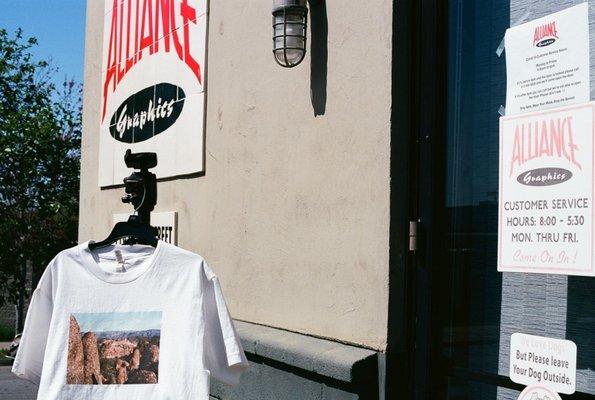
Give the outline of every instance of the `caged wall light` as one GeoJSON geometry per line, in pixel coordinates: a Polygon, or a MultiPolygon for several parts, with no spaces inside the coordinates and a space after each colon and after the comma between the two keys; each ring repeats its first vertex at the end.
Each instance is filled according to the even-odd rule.
{"type": "Polygon", "coordinates": [[[308,9],[306,5],[306,0],[274,0],[274,4],[272,13],[273,17],[273,52],[276,62],[283,67],[290,68],[298,66],[305,57],[306,49],[306,39],[307,19],[308,9]]]}

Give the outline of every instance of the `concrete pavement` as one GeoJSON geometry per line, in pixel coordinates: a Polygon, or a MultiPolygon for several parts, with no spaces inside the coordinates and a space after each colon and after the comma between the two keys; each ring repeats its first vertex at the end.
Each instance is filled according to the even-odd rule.
{"type": "MultiPolygon", "coordinates": [[[[11,372],[11,366],[0,366],[0,399],[5,400],[36,400],[37,396],[37,386],[23,379],[19,378],[11,372]]],[[[211,400],[217,400],[216,398],[210,397],[211,400]]]]}
{"type": "Polygon", "coordinates": [[[0,399],[21,400],[36,400],[37,392],[37,386],[23,379],[19,378],[11,372],[11,366],[0,366],[0,399]]]}

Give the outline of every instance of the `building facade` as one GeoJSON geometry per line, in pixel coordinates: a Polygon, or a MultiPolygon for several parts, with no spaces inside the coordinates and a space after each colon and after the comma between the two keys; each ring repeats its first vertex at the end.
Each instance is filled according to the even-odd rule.
{"type": "Polygon", "coordinates": [[[577,344],[576,392],[564,399],[591,398],[595,393],[593,277],[497,271],[499,183],[499,108],[506,103],[506,52],[500,56],[496,52],[508,27],[568,8],[578,2],[484,1],[424,1],[309,2],[307,55],[302,65],[287,70],[274,62],[271,19],[272,2],[144,0],[137,10],[128,0],[87,1],[79,240],[106,238],[119,214],[130,213],[130,206],[121,202],[121,149],[156,152],[159,159],[157,213],[173,213],[176,245],[203,255],[217,273],[252,367],[234,389],[212,382],[212,397],[219,399],[516,399],[525,386],[509,378],[511,334],[518,333],[569,340],[577,344]],[[143,126],[118,131],[122,103],[143,88],[176,80],[177,94],[171,105],[184,103],[175,133],[153,126],[148,139],[136,143],[143,126]],[[194,58],[200,68],[199,85],[189,76],[194,58]],[[136,16],[139,35],[124,35],[136,16]],[[143,50],[143,39],[154,35],[143,50]],[[138,42],[134,55],[126,54],[138,42]],[[179,87],[187,93],[181,101],[179,87]]]}

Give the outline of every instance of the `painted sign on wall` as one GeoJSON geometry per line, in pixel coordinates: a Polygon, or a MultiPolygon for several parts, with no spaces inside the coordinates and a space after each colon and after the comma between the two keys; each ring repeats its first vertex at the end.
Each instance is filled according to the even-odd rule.
{"type": "Polygon", "coordinates": [[[584,104],[540,112],[500,118],[500,187],[498,253],[498,271],[506,271],[548,273],[595,276],[593,245],[593,190],[595,101],[584,104]]]}
{"type": "Polygon", "coordinates": [[[129,172],[123,161],[124,152],[130,147],[133,152],[150,151],[158,154],[159,165],[153,170],[159,178],[203,172],[205,73],[207,18],[206,0],[105,0],[102,71],[101,76],[99,186],[119,185],[129,172]]]}

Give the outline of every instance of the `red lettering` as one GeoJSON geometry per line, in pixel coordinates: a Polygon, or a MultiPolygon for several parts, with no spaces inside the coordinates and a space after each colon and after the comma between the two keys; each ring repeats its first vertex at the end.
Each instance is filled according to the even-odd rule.
{"type": "Polygon", "coordinates": [[[561,157],[561,142],[560,129],[559,125],[561,124],[559,120],[557,126],[553,120],[550,123],[550,155],[554,156],[554,149],[558,157],[561,157]],[[556,126],[558,127],[556,130],[556,126]]]}
{"type": "MultiPolygon", "coordinates": [[[[169,53],[170,47],[170,42],[169,44],[170,34],[170,9],[173,9],[173,5],[169,5],[172,3],[172,0],[156,0],[155,23],[155,37],[159,39],[159,25],[161,21],[163,27],[165,51],[169,53]],[[161,20],[159,17],[161,11],[161,20]]],[[[157,52],[159,49],[159,43],[158,39],[155,43],[155,51],[157,52]]],[[[175,28],[175,25],[172,27],[175,28]]]]}
{"type": "Polygon", "coordinates": [[[548,133],[546,121],[542,121],[541,137],[539,151],[539,157],[546,156],[551,156],[551,152],[550,151],[548,133]]]}
{"type": "MultiPolygon", "coordinates": [[[[138,59],[139,45],[139,16],[140,12],[139,1],[141,0],[136,0],[135,24],[135,34],[134,38],[135,50],[135,55],[134,57],[135,61],[135,64],[138,59]]],[[[131,12],[131,10],[128,11],[131,12]]]]}
{"type": "Polygon", "coordinates": [[[567,116],[568,124],[568,133],[569,139],[568,146],[570,150],[570,160],[574,165],[578,167],[579,170],[582,170],[582,167],[580,163],[576,160],[575,155],[575,151],[578,151],[578,146],[574,143],[572,125],[572,118],[570,115],[568,118],[567,116]]]}
{"type": "Polygon", "coordinates": [[[197,23],[196,16],[196,10],[188,5],[187,0],[182,0],[181,7],[181,14],[183,18],[184,26],[184,53],[185,57],[184,59],[186,63],[194,73],[200,83],[202,83],[200,67],[198,63],[190,54],[190,45],[188,20],[195,24],[197,23]]]}
{"type": "Polygon", "coordinates": [[[538,121],[516,125],[515,130],[512,147],[512,154],[510,162],[510,171],[509,175],[512,176],[515,166],[519,167],[532,159],[546,157],[556,157],[565,159],[582,171],[582,166],[575,156],[579,149],[574,140],[572,124],[573,116],[567,116],[567,117],[541,121],[541,125],[538,121]]]}
{"type": "MultiPolygon", "coordinates": [[[[122,44],[123,40],[119,39],[121,40],[118,40],[118,56],[117,61],[118,65],[117,70],[117,84],[121,81],[124,76],[126,72],[125,68],[121,68],[122,66],[126,67],[122,61],[122,44]]],[[[119,32],[122,33],[123,31],[124,11],[124,7],[122,4],[122,9],[120,13],[120,19],[119,32]]]]}
{"type": "Polygon", "coordinates": [[[512,176],[513,171],[515,162],[520,166],[522,163],[521,156],[522,152],[520,147],[520,143],[521,141],[519,137],[520,136],[519,131],[519,126],[517,125],[515,129],[515,134],[513,144],[513,152],[510,165],[510,175],[508,176],[512,176]]]}
{"type": "Polygon", "coordinates": [[[133,54],[131,58],[130,53],[130,44],[131,16],[132,14],[131,9],[132,5],[131,0],[127,0],[128,2],[127,25],[126,48],[126,64],[125,73],[127,73],[130,69],[134,63],[135,54],[133,54]]]}
{"type": "MultiPolygon", "coordinates": [[[[116,47],[118,40],[117,18],[118,14],[118,0],[114,0],[113,3],[112,19],[111,23],[110,36],[108,50],[106,76],[103,89],[103,103],[102,120],[104,119],[107,106],[107,94],[109,85],[116,73],[117,62],[116,47]]],[[[112,91],[115,91],[116,86],[116,82],[114,79],[112,91]]]]}
{"type": "Polygon", "coordinates": [[[154,54],[154,48],[153,41],[154,43],[153,30],[153,19],[152,4],[152,0],[144,0],[143,10],[142,15],[141,21],[140,42],[140,47],[138,57],[139,61],[142,57],[142,53],[145,48],[149,47],[150,54],[154,54]],[[149,34],[145,37],[145,29],[148,25],[149,34]],[[146,23],[148,18],[148,24],[146,23]]]}
{"type": "Polygon", "coordinates": [[[109,94],[114,92],[119,84],[136,63],[140,62],[145,49],[149,48],[149,55],[157,53],[160,49],[159,43],[161,27],[163,31],[163,48],[166,53],[170,52],[170,39],[173,44],[177,57],[188,66],[199,83],[202,84],[201,66],[191,53],[191,28],[190,23],[197,24],[197,13],[195,8],[190,5],[188,0],[113,0],[103,84],[103,93],[102,122],[105,118],[109,94]],[[181,17],[183,26],[180,30],[176,25],[176,7],[179,3],[179,13],[181,17]]]}
{"type": "Polygon", "coordinates": [[[556,21],[549,23],[535,28],[534,35],[533,43],[534,45],[541,41],[544,37],[553,37],[557,39],[558,37],[556,26],[556,21]]]}

